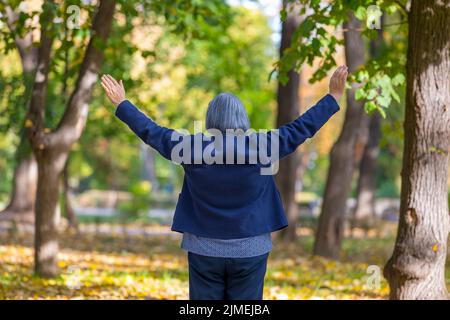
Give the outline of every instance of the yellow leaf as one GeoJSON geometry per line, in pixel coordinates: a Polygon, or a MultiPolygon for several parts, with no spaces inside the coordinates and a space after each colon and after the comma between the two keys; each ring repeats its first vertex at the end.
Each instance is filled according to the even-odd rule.
{"type": "Polygon", "coordinates": [[[30,119],[26,119],[24,126],[25,124],[25,128],[31,128],[33,125],[33,121],[30,119]]]}

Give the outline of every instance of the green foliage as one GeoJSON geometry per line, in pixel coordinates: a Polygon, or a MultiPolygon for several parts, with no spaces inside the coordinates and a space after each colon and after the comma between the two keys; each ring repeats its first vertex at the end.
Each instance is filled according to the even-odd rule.
{"type": "Polygon", "coordinates": [[[396,198],[400,196],[400,191],[399,187],[396,183],[396,181],[385,179],[386,180],[382,180],[377,188],[375,196],[381,198],[396,198]]]}
{"type": "MultiPolygon", "coordinates": [[[[197,106],[206,104],[214,92],[205,85],[194,84],[194,79],[219,70],[205,70],[200,73],[185,71],[193,77],[180,79],[174,74],[156,71],[162,68],[169,70],[174,66],[180,70],[190,68],[184,54],[175,61],[171,56],[176,46],[189,51],[197,48],[192,42],[205,43],[202,55],[207,55],[214,36],[226,33],[236,14],[224,0],[203,0],[137,1],[119,0],[111,34],[107,43],[96,43],[103,48],[104,56],[101,73],[110,73],[124,81],[130,99],[164,124],[170,123],[184,125],[200,117],[202,110],[197,106]],[[133,40],[135,33],[147,33],[147,27],[164,29],[156,48],[148,50],[140,48],[140,44],[133,40]],[[155,89],[148,90],[148,86],[168,77],[177,91],[177,96],[155,89]],[[137,54],[146,60],[146,70],[140,70],[136,63],[137,54]],[[190,112],[179,112],[181,104],[187,104],[183,107],[190,112]],[[142,72],[140,76],[132,75],[138,70],[142,72]],[[150,92],[144,95],[142,91],[150,92]]],[[[5,61],[5,67],[0,68],[0,119],[1,139],[8,142],[9,150],[14,150],[13,142],[17,146],[27,108],[27,90],[32,86],[33,74],[27,82],[20,69],[20,62],[14,41],[15,36],[25,36],[33,27],[23,22],[34,18],[39,20],[51,10],[55,18],[47,35],[54,38],[44,127],[51,129],[56,127],[74,87],[91,33],[91,26],[98,2],[89,2],[78,0],[69,0],[55,4],[45,1],[43,7],[31,12],[22,12],[11,30],[6,23],[6,14],[0,16],[0,52],[5,61]],[[78,5],[83,17],[79,28],[71,29],[66,26],[69,5],[78,5]],[[5,135],[10,133],[13,138],[5,139],[5,135]]],[[[71,154],[70,171],[80,191],[88,187],[101,188],[124,188],[132,182],[140,180],[138,148],[139,142],[114,116],[114,110],[106,99],[100,87],[95,87],[86,130],[71,154]]],[[[163,183],[172,183],[175,178],[178,182],[178,172],[172,174],[168,164],[158,164],[158,174],[163,183]]],[[[255,90],[247,94],[252,102],[265,103],[273,98],[269,89],[261,93],[262,100],[255,94],[262,81],[255,80],[255,90]]],[[[250,47],[250,40],[256,43],[255,51],[263,37],[266,44],[270,33],[267,22],[260,17],[258,27],[263,24],[265,34],[259,38],[250,37],[245,46],[250,47]]],[[[9,160],[1,166],[8,168],[6,183],[10,182],[13,165],[13,155],[9,153],[1,159],[9,160]]],[[[254,57],[247,56],[245,63],[256,61],[251,66],[257,68],[261,62],[260,55],[253,51],[254,57]]],[[[19,11],[20,0],[7,2],[13,10],[19,11]]],[[[228,79],[238,79],[244,71],[237,71],[228,79]]],[[[264,122],[264,112],[255,113],[260,122],[264,122]]],[[[6,9],[5,2],[0,2],[0,12],[4,13],[6,9]]],[[[240,81],[251,79],[248,73],[240,81]]],[[[231,68],[221,71],[224,76],[231,68]]],[[[230,44],[228,51],[234,51],[230,44]]],[[[240,58],[237,53],[233,59],[240,58]]],[[[268,58],[264,54],[265,64],[268,58]]],[[[3,187],[5,193],[9,188],[3,187]]],[[[200,63],[198,58],[196,66],[200,63]]]]}
{"type": "Polygon", "coordinates": [[[1,0],[0,5],[0,43],[2,43],[1,51],[7,54],[11,51],[16,49],[15,40],[15,36],[24,36],[28,32],[29,28],[27,28],[24,22],[29,19],[40,16],[40,12],[33,11],[32,13],[20,12],[17,20],[12,24],[14,31],[11,31],[8,25],[9,22],[6,13],[6,7],[8,6],[13,10],[17,9],[22,1],[18,0],[11,0],[7,2],[1,0]]]}
{"type": "MultiPolygon", "coordinates": [[[[130,31],[126,25],[115,23],[113,35],[108,43],[102,68],[103,73],[109,73],[124,80],[128,98],[161,125],[192,130],[194,120],[204,121],[207,105],[214,95],[223,91],[233,92],[241,98],[247,108],[253,128],[266,128],[272,126],[275,106],[275,91],[274,83],[268,83],[266,78],[276,54],[274,46],[270,39],[271,31],[266,17],[260,12],[237,7],[232,9],[233,23],[204,26],[201,38],[186,38],[185,35],[171,32],[173,26],[164,19],[160,19],[155,15],[148,15],[143,23],[135,26],[130,31]],[[132,32],[146,33],[150,31],[157,35],[148,35],[156,38],[154,47],[149,46],[143,51],[138,48],[132,49],[132,32]]],[[[141,179],[139,154],[140,140],[114,117],[114,108],[106,99],[99,86],[94,91],[86,129],[71,156],[70,171],[80,191],[89,188],[108,188],[127,189],[127,186],[141,179]]],[[[157,155],[155,159],[157,176],[160,189],[179,187],[182,180],[182,170],[157,155]]]]}
{"type": "MultiPolygon", "coordinates": [[[[187,84],[188,88],[200,87],[214,95],[223,92],[231,92],[237,94],[244,104],[248,112],[253,128],[267,128],[270,124],[274,95],[274,85],[266,83],[266,76],[270,69],[270,64],[275,55],[275,51],[270,39],[271,31],[268,24],[267,18],[258,11],[252,11],[242,8],[234,8],[233,13],[233,22],[224,31],[216,28],[207,28],[204,33],[208,35],[206,40],[192,41],[187,47],[187,52],[182,61],[184,65],[189,66],[187,84]]],[[[206,106],[207,100],[202,103],[206,106]]]]}
{"type": "MultiPolygon", "coordinates": [[[[311,65],[319,58],[320,66],[313,75],[309,82],[315,82],[324,78],[331,69],[336,66],[334,55],[338,46],[343,44],[343,40],[337,36],[337,31],[348,19],[349,13],[353,12],[358,19],[362,21],[362,35],[369,41],[377,38],[377,30],[365,27],[365,22],[368,17],[367,8],[372,5],[377,5],[390,18],[394,16],[400,19],[404,19],[403,12],[403,1],[377,0],[331,1],[326,5],[316,0],[296,0],[289,3],[295,3],[301,7],[300,14],[304,16],[303,21],[294,33],[291,46],[284,51],[283,58],[275,64],[275,69],[278,73],[279,80],[283,83],[287,82],[287,72],[293,68],[299,70],[305,62],[311,65]]],[[[405,38],[406,27],[398,28],[398,32],[384,42],[383,52],[376,57],[370,58],[365,65],[349,76],[349,81],[359,83],[360,87],[356,93],[356,100],[365,100],[365,108],[368,113],[378,110],[383,117],[385,117],[385,109],[391,104],[392,100],[400,101],[396,89],[404,84],[405,46],[401,45],[405,38]]],[[[284,7],[281,15],[284,20],[287,15],[288,7],[284,7]]],[[[343,33],[349,31],[344,29],[343,33]]]]}
{"type": "Polygon", "coordinates": [[[318,156],[315,154],[312,161],[308,165],[308,169],[304,171],[303,180],[304,190],[306,191],[313,192],[318,195],[322,195],[324,191],[325,187],[326,178],[327,172],[327,168],[329,165],[329,160],[328,156],[318,156]]]}
{"type": "Polygon", "coordinates": [[[399,95],[401,98],[400,102],[393,101],[392,105],[386,109],[386,119],[383,120],[381,127],[380,153],[378,157],[378,163],[379,169],[377,172],[377,183],[379,187],[377,191],[377,196],[384,197],[396,197],[400,195],[400,177],[399,172],[401,172],[404,135],[403,127],[404,115],[404,92],[405,88],[402,87],[399,95]]]}
{"type": "Polygon", "coordinates": [[[173,33],[182,35],[186,38],[205,38],[207,30],[210,26],[225,26],[231,23],[232,15],[229,7],[225,0],[174,0],[158,1],[147,0],[141,1],[144,12],[149,11],[165,17],[166,21],[172,28],[173,33]]]}
{"type": "MultiPolygon", "coordinates": [[[[49,85],[45,123],[46,127],[51,128],[55,127],[63,112],[76,81],[78,74],[91,33],[92,20],[98,4],[79,0],[70,0],[59,3],[44,1],[41,10],[26,11],[19,8],[21,1],[0,2],[0,50],[5,54],[16,50],[15,37],[22,37],[32,31],[34,27],[26,22],[36,18],[42,21],[51,11],[54,17],[50,29],[46,31],[48,37],[55,38],[49,77],[49,85]],[[66,26],[70,13],[67,9],[73,5],[78,6],[82,15],[88,19],[80,19],[80,28],[70,28],[66,26]],[[8,28],[6,9],[7,5],[13,10],[19,13],[18,19],[8,28]]],[[[203,37],[203,29],[211,25],[220,26],[228,23],[232,17],[225,1],[217,0],[208,1],[200,0],[186,0],[152,1],[147,0],[131,1],[120,0],[116,8],[116,16],[123,17],[124,23],[119,23],[116,18],[113,33],[107,43],[95,43],[107,52],[105,70],[114,70],[122,74],[126,84],[130,78],[129,74],[131,57],[138,49],[129,40],[129,36],[135,25],[134,18],[140,18],[143,24],[154,21],[155,17],[164,18],[170,32],[177,34],[186,39],[191,39],[203,37]]],[[[26,81],[20,73],[15,76],[2,77],[0,81],[0,90],[2,97],[6,97],[5,105],[18,105],[24,108],[7,108],[7,113],[1,113],[11,119],[15,118],[19,121],[8,121],[7,124],[17,131],[21,128],[26,111],[27,99],[23,85],[28,89],[31,85],[33,77],[26,81]]],[[[4,127],[3,130],[9,130],[11,127],[4,127]]]]}
{"type": "MultiPolygon", "coordinates": [[[[14,134],[19,135],[22,127],[23,119],[25,118],[26,108],[17,107],[26,105],[26,88],[23,83],[28,81],[25,78],[25,82],[23,76],[18,70],[5,70],[5,68],[0,68],[0,132],[5,132],[12,131],[14,134]]],[[[11,60],[16,60],[17,61],[15,57],[11,57],[11,60]]]]}
{"type": "Polygon", "coordinates": [[[129,221],[144,220],[148,211],[150,204],[151,186],[150,182],[146,181],[140,181],[135,183],[130,186],[128,191],[132,194],[132,198],[130,200],[121,202],[118,207],[122,221],[129,221]]]}
{"type": "Polygon", "coordinates": [[[11,183],[13,175],[14,151],[13,134],[6,135],[0,134],[0,196],[0,208],[4,206],[1,205],[7,201],[6,196],[9,192],[11,188],[11,183]]]}

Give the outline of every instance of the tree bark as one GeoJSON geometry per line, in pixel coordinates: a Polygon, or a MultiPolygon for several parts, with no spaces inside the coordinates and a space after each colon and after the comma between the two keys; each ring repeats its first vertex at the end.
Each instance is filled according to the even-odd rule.
{"type": "Polygon", "coordinates": [[[38,62],[36,76],[33,88],[27,120],[32,125],[27,127],[27,134],[38,164],[38,181],[35,208],[35,272],[40,275],[46,277],[50,277],[56,275],[58,267],[57,262],[58,243],[57,240],[57,228],[58,220],[57,218],[58,186],[57,182],[55,187],[54,180],[58,180],[57,168],[53,167],[53,160],[48,161],[54,154],[49,154],[48,150],[44,151],[45,146],[41,140],[44,135],[44,124],[45,104],[48,85],[48,78],[51,56],[51,47],[53,42],[53,38],[49,36],[50,25],[53,18],[52,12],[46,8],[42,14],[41,25],[41,40],[38,55],[38,62]]]}
{"type": "Polygon", "coordinates": [[[370,117],[369,131],[369,135],[359,167],[359,174],[357,188],[356,205],[352,219],[352,227],[353,227],[360,222],[364,221],[368,223],[375,217],[375,203],[376,181],[376,173],[378,165],[379,143],[381,136],[380,126],[381,124],[381,115],[377,112],[370,117]]]}
{"type": "Polygon", "coordinates": [[[407,73],[406,106],[404,129],[405,134],[402,179],[400,217],[396,242],[392,256],[385,267],[384,274],[390,284],[390,299],[448,299],[445,277],[445,263],[447,252],[447,240],[449,231],[448,184],[447,186],[450,137],[450,1],[413,0],[409,14],[409,39],[407,59],[407,73]]]}
{"type": "MultiPolygon", "coordinates": [[[[298,222],[298,208],[295,199],[295,186],[297,175],[297,170],[300,163],[299,155],[295,152],[280,161],[279,171],[276,176],[276,180],[281,196],[289,225],[287,228],[280,232],[280,237],[288,240],[292,240],[296,238],[296,229],[298,222]]],[[[294,120],[299,116],[300,108],[300,100],[299,96],[300,82],[300,74],[294,70],[290,70],[288,74],[288,81],[286,85],[278,83],[277,97],[278,109],[276,123],[277,127],[281,126],[294,120]]],[[[301,18],[299,13],[294,6],[292,11],[288,9],[288,15],[282,25],[280,49],[279,52],[281,58],[285,50],[290,47],[293,34],[301,22],[301,18]]],[[[283,2],[285,6],[289,4],[283,2]]]]}
{"type": "Polygon", "coordinates": [[[35,158],[30,149],[28,142],[25,138],[22,137],[16,153],[17,165],[15,168],[12,184],[12,188],[10,200],[8,204],[0,213],[0,220],[11,220],[30,223],[34,222],[33,210],[34,206],[37,183],[37,165],[35,158]],[[18,150],[25,150],[25,155],[18,150]]]}
{"type": "Polygon", "coordinates": [[[69,164],[70,154],[66,160],[62,175],[63,185],[64,210],[64,212],[68,221],[68,230],[72,229],[73,230],[78,233],[78,221],[77,217],[73,208],[73,204],[72,197],[73,199],[72,191],[69,180],[70,175],[69,174],[69,164]]]}
{"type": "MultiPolygon", "coordinates": [[[[24,74],[32,74],[35,70],[37,65],[38,57],[38,49],[33,44],[33,33],[34,32],[30,31],[22,37],[16,35],[14,40],[20,56],[21,60],[22,67],[24,74]]],[[[21,12],[13,11],[11,7],[7,6],[5,10],[7,17],[7,23],[8,27],[11,32],[15,32],[15,24],[19,18],[21,12]]]]}
{"type": "Polygon", "coordinates": [[[38,170],[38,181],[35,213],[35,273],[43,277],[52,277],[58,275],[58,253],[59,249],[58,236],[58,229],[60,225],[60,207],[58,202],[59,198],[59,177],[62,170],[62,166],[65,160],[63,155],[50,152],[44,152],[37,156],[38,170]]]}
{"type": "Polygon", "coordinates": [[[85,126],[88,109],[88,103],[91,97],[93,87],[97,80],[100,66],[103,56],[103,52],[98,46],[98,42],[105,42],[108,38],[111,27],[115,5],[115,0],[101,0],[93,22],[92,33],[79,73],[75,88],[69,100],[64,113],[55,131],[48,133],[44,132],[45,97],[46,97],[52,40],[49,29],[52,19],[52,11],[44,12],[41,24],[41,45],[39,49],[39,59],[36,77],[29,112],[27,118],[32,125],[28,129],[28,134],[38,165],[38,182],[35,211],[36,218],[35,231],[35,272],[44,277],[52,277],[58,274],[57,258],[58,250],[58,226],[59,208],[58,204],[60,175],[63,169],[71,147],[79,138],[85,126]]]}
{"type": "MultiPolygon", "coordinates": [[[[364,110],[362,101],[356,101],[355,96],[356,85],[352,83],[352,88],[347,91],[346,95],[347,107],[342,131],[337,141],[332,148],[330,156],[330,163],[320,216],[314,245],[313,254],[335,259],[339,259],[341,244],[344,232],[344,226],[347,210],[346,202],[350,191],[354,170],[361,156],[367,134],[368,117],[364,110]]],[[[365,46],[359,30],[361,24],[351,12],[348,21],[343,28],[350,30],[344,33],[345,49],[345,55],[350,74],[365,62],[365,46]]]]}
{"type": "MultiPolygon", "coordinates": [[[[68,231],[72,230],[78,233],[79,230],[78,225],[78,221],[77,217],[73,208],[73,198],[72,191],[69,180],[70,176],[69,170],[70,154],[67,157],[62,174],[64,212],[68,222],[67,229],[68,231]]],[[[64,53],[64,67],[61,93],[64,98],[62,103],[67,104],[66,98],[68,94],[68,89],[69,67],[70,63],[69,58],[69,48],[67,48],[64,53]]],[[[64,29],[64,41],[68,41],[69,34],[67,25],[64,29]]]]}

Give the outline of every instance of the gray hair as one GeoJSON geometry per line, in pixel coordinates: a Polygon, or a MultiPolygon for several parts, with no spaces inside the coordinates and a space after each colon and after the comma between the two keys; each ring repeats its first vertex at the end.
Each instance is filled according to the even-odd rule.
{"type": "Polygon", "coordinates": [[[241,129],[246,132],[250,127],[250,122],[245,107],[238,97],[230,93],[220,93],[209,103],[206,115],[206,124],[205,122],[206,129],[216,129],[224,133],[225,133],[227,129],[241,129]]]}

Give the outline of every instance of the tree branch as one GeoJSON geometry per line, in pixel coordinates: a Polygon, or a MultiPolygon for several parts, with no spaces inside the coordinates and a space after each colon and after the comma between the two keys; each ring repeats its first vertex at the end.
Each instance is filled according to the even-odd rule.
{"type": "MultiPolygon", "coordinates": [[[[41,43],[38,52],[38,59],[35,78],[31,96],[30,104],[25,124],[30,142],[34,150],[41,150],[43,147],[43,140],[44,134],[43,130],[44,126],[44,121],[46,98],[48,83],[48,78],[51,55],[51,49],[53,41],[53,37],[51,35],[51,29],[53,17],[53,13],[52,10],[47,10],[45,5],[43,5],[43,11],[41,15],[41,43]]],[[[49,1],[51,6],[54,1],[49,1]]]]}
{"type": "Polygon", "coordinates": [[[115,4],[115,0],[101,0],[99,7],[94,19],[92,30],[92,36],[89,42],[81,67],[75,88],[69,99],[65,112],[56,130],[50,134],[50,143],[53,145],[59,145],[67,148],[79,138],[85,126],[88,110],[88,104],[91,98],[93,88],[98,78],[98,74],[103,57],[103,49],[98,47],[99,43],[103,44],[108,40],[114,14],[115,4]]]}
{"type": "MultiPolygon", "coordinates": [[[[35,71],[37,65],[38,55],[38,48],[33,46],[33,35],[31,30],[24,37],[14,36],[15,43],[21,58],[22,68],[24,73],[29,74],[35,71]]],[[[14,25],[17,20],[19,16],[19,12],[13,11],[10,6],[6,6],[5,10],[7,18],[7,23],[8,27],[13,35],[16,30],[14,25]]]]}

